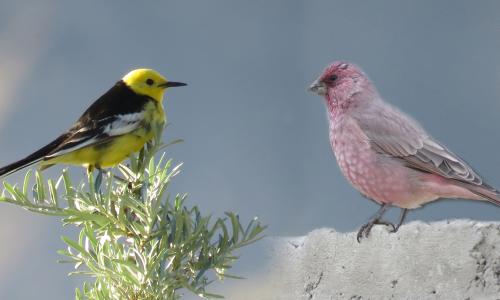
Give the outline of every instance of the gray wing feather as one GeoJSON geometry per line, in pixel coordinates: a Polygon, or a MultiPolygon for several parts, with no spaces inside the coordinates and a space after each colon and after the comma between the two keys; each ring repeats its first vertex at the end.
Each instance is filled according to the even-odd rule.
{"type": "Polygon", "coordinates": [[[423,171],[435,174],[464,183],[484,187],[493,192],[495,189],[485,183],[481,177],[462,159],[437,141],[428,135],[422,127],[413,119],[391,106],[384,106],[383,109],[362,113],[355,119],[365,134],[374,150],[381,154],[400,159],[409,167],[423,171]]]}

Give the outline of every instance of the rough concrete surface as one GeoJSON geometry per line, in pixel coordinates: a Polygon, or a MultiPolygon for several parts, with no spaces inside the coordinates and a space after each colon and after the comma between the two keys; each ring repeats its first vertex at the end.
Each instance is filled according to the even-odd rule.
{"type": "Polygon", "coordinates": [[[268,249],[269,263],[257,273],[235,285],[226,295],[226,299],[257,299],[261,300],[304,299],[324,300],[338,299],[500,299],[500,223],[482,223],[465,220],[431,223],[413,222],[402,226],[399,232],[392,234],[383,226],[375,226],[369,238],[358,244],[354,233],[340,233],[330,229],[317,229],[303,237],[283,238],[270,238],[265,242],[268,249]]]}

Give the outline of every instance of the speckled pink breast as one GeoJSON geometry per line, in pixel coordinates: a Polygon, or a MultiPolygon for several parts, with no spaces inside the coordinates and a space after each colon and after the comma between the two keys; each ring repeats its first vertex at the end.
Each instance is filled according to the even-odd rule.
{"type": "Polygon", "coordinates": [[[375,152],[370,149],[369,141],[354,120],[345,118],[336,121],[330,129],[330,142],[340,168],[345,177],[349,180],[352,185],[367,197],[380,203],[388,203],[399,202],[408,198],[407,192],[409,188],[407,178],[408,174],[404,171],[402,167],[396,163],[385,159],[375,152]]]}

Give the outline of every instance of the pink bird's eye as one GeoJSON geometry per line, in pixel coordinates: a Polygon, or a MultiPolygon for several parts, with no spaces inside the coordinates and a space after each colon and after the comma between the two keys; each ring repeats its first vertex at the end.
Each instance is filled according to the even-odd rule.
{"type": "Polygon", "coordinates": [[[334,74],[328,77],[328,79],[329,81],[334,82],[336,79],[337,81],[338,76],[334,74]]]}

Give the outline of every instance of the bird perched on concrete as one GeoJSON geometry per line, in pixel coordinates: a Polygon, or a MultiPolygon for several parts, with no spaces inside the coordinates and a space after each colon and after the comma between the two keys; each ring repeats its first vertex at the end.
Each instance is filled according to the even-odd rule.
{"type": "Polygon", "coordinates": [[[376,223],[391,226],[394,233],[404,221],[407,211],[439,198],[459,198],[488,201],[500,206],[500,195],[497,190],[485,182],[481,176],[462,159],[430,135],[414,120],[383,100],[373,84],[361,69],[352,63],[336,62],[326,68],[319,78],[308,89],[325,98],[328,114],[330,143],[342,173],[354,187],[366,197],[380,204],[380,209],[369,222],[362,226],[357,235],[358,243],[364,237],[368,236],[371,229],[376,223]],[[401,207],[402,213],[396,226],[382,219],[383,214],[389,206],[401,207]]]}
{"type": "Polygon", "coordinates": [[[90,172],[95,168],[99,169],[116,165],[133,153],[139,151],[154,135],[153,129],[165,125],[166,119],[162,102],[165,89],[170,87],[185,86],[185,83],[169,81],[157,72],[150,69],[137,69],[128,73],[109,90],[94,102],[83,114],[70,129],[42,148],[22,159],[0,168],[0,176],[5,176],[25,167],[40,162],[42,170],[58,163],[86,166],[90,172]]]}

